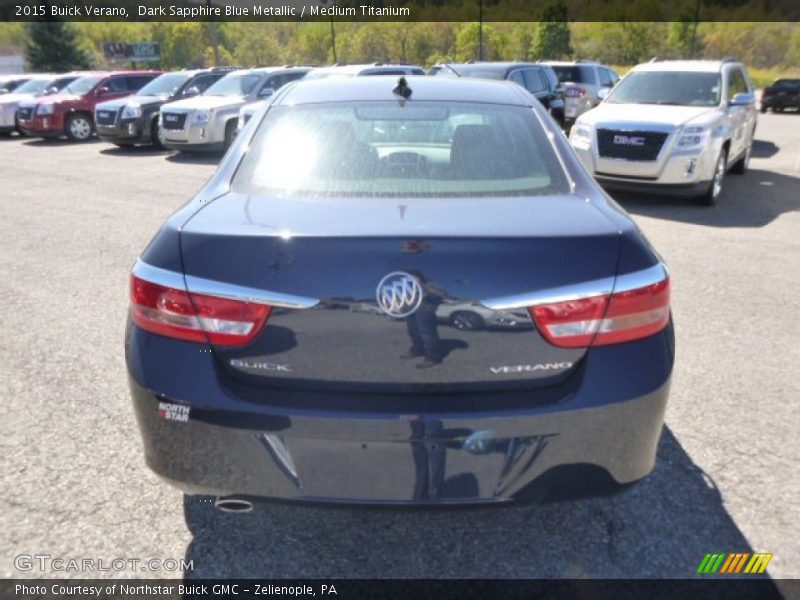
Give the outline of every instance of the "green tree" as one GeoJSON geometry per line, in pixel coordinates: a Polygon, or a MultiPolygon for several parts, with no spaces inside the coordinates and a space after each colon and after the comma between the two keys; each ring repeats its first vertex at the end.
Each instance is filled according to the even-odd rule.
{"type": "Polygon", "coordinates": [[[47,21],[45,22],[31,22],[27,24],[28,38],[25,55],[28,67],[31,71],[40,71],[63,72],[78,69],[86,69],[90,67],[87,55],[78,47],[76,31],[71,24],[60,21],[47,21]]]}
{"type": "Polygon", "coordinates": [[[537,33],[532,49],[535,59],[561,59],[570,57],[573,53],[570,29],[567,20],[567,10],[562,1],[557,2],[549,6],[543,13],[543,21],[538,24],[537,33]]]}

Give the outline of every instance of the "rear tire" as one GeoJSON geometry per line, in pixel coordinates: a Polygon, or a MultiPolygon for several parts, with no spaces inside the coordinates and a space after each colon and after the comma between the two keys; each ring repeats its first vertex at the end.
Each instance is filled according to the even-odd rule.
{"type": "Polygon", "coordinates": [[[93,122],[89,117],[83,114],[73,114],[68,117],[65,126],[65,134],[70,141],[79,142],[84,142],[89,140],[92,136],[94,132],[93,122]]]}
{"type": "Polygon", "coordinates": [[[708,206],[716,205],[722,192],[724,179],[727,168],[727,150],[723,148],[717,160],[713,178],[707,191],[696,199],[698,203],[708,206]]]}

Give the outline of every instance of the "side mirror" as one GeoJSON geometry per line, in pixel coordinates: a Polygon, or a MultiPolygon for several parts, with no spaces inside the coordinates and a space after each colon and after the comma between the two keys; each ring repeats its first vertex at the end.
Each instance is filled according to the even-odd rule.
{"type": "Polygon", "coordinates": [[[59,88],[56,86],[51,86],[45,90],[45,95],[51,95],[59,92],[59,88]]]}
{"type": "Polygon", "coordinates": [[[111,91],[109,87],[105,86],[102,86],[96,90],[96,95],[106,95],[110,93],[111,93],[111,91]]]}
{"type": "Polygon", "coordinates": [[[729,105],[732,106],[742,106],[753,105],[755,102],[755,98],[754,94],[750,93],[738,93],[730,100],[729,105]]]}
{"type": "Polygon", "coordinates": [[[601,101],[605,100],[609,94],[610,88],[605,88],[605,87],[598,90],[597,95],[598,99],[601,101]]]}
{"type": "Polygon", "coordinates": [[[4,94],[9,93],[10,90],[7,88],[0,88],[0,94],[4,94]]]}
{"type": "Polygon", "coordinates": [[[200,90],[199,87],[195,86],[190,86],[190,87],[184,90],[181,95],[184,97],[191,97],[200,94],[200,90]]]}
{"type": "Polygon", "coordinates": [[[269,97],[273,95],[275,90],[272,88],[267,87],[259,91],[258,96],[261,97],[269,97]]]}

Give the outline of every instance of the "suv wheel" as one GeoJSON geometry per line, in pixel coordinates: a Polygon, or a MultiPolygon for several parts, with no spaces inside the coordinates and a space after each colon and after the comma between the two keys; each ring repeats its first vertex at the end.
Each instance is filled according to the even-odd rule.
{"type": "Polygon", "coordinates": [[[79,114],[71,115],[67,120],[65,130],[67,137],[72,141],[87,141],[93,135],[93,125],[91,119],[85,115],[79,114]]]}
{"type": "Polygon", "coordinates": [[[716,204],[722,192],[723,185],[727,164],[727,152],[724,148],[720,154],[717,161],[713,178],[708,189],[703,195],[698,198],[699,202],[706,205],[711,206],[716,204]]]}

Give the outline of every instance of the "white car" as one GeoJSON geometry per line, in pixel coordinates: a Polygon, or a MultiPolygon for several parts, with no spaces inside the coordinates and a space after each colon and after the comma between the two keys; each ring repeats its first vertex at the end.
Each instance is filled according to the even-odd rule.
{"type": "Polygon", "coordinates": [[[233,71],[213,84],[201,95],[163,105],[160,110],[159,137],[161,144],[167,148],[182,151],[215,151],[227,149],[236,135],[239,109],[247,104],[269,97],[285,84],[304,76],[311,68],[284,66],[233,71]]]}
{"type": "Polygon", "coordinates": [[[724,178],[727,172],[744,173],[748,166],[757,119],[754,91],[745,67],[733,58],[719,61],[674,61],[652,62],[636,66],[607,94],[601,104],[578,118],[570,133],[570,143],[586,167],[604,187],[610,190],[639,191],[689,196],[709,205],[716,203],[722,191],[724,178]]]}
{"type": "Polygon", "coordinates": [[[82,75],[81,73],[66,73],[61,75],[49,74],[39,74],[29,75],[29,79],[11,92],[0,95],[0,135],[7,135],[17,130],[16,112],[20,103],[32,100],[40,96],[57,93],[67,85],[82,75]]]}

